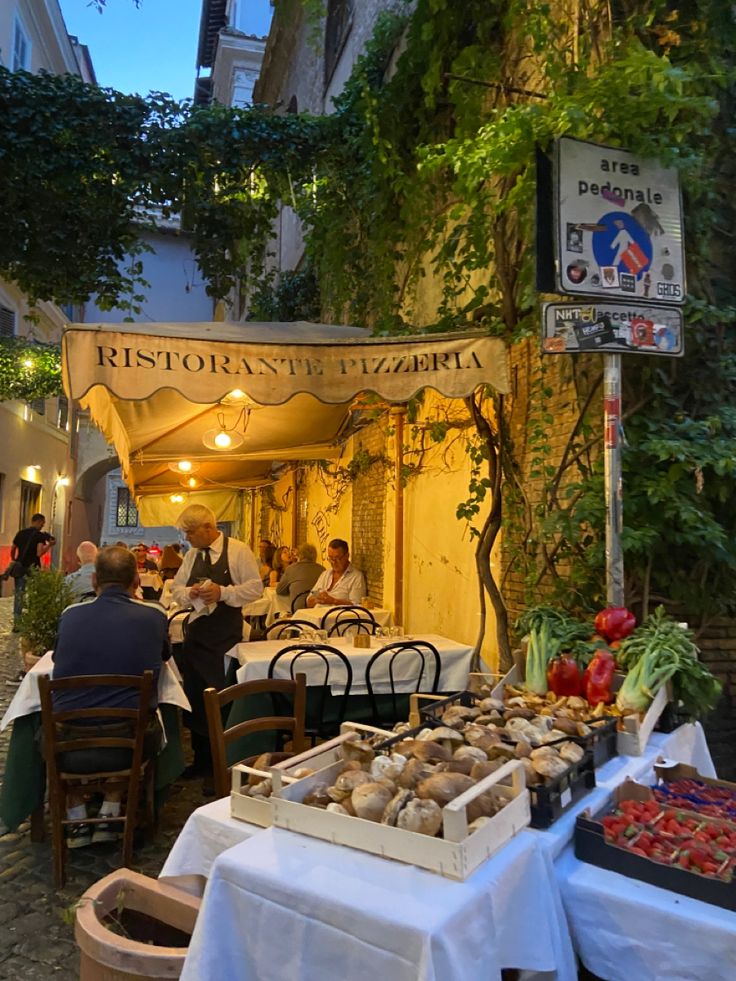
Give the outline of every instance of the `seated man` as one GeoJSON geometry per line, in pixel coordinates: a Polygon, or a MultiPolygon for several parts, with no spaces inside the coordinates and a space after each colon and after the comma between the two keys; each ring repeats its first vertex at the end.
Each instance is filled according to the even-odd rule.
{"type": "Polygon", "coordinates": [[[339,539],[334,539],[328,543],[327,557],[331,568],[321,574],[307,600],[307,606],[312,607],[319,605],[360,605],[362,598],[366,596],[366,585],[363,573],[351,565],[349,555],[349,547],[346,541],[339,539]]]}
{"type": "Polygon", "coordinates": [[[66,578],[67,582],[73,589],[75,601],[84,598],[90,598],[95,595],[93,580],[95,569],[95,560],[98,553],[98,548],[92,541],[82,541],[76,551],[80,564],[80,568],[74,572],[68,574],[66,578]]]}
{"type": "MultiPolygon", "coordinates": [[[[100,550],[95,561],[94,584],[98,595],[96,599],[67,607],[60,618],[58,638],[53,657],[55,679],[79,675],[112,674],[142,675],[145,670],[152,669],[157,680],[164,660],[170,656],[166,614],[160,606],[136,600],[134,594],[139,582],[135,556],[129,551],[113,546],[100,550]]],[[[55,693],[54,704],[55,709],[74,709],[98,706],[130,708],[138,705],[138,692],[128,688],[80,689],[55,693]]],[[[126,768],[126,750],[104,748],[71,754],[63,763],[68,772],[83,773],[126,768]]],[[[74,848],[94,842],[117,839],[114,825],[97,824],[93,836],[88,825],[70,825],[67,840],[68,846],[74,848]]],[[[153,715],[144,750],[146,758],[156,754],[160,744],[160,728],[153,715]]],[[[120,795],[110,793],[103,802],[98,816],[118,816],[121,805],[120,795]]],[[[67,816],[71,819],[86,817],[86,810],[83,798],[70,795],[67,804],[67,816]]],[[[155,709],[158,700],[155,695],[150,709],[155,709]]]]}
{"type": "Polygon", "coordinates": [[[325,571],[323,566],[317,563],[317,551],[314,545],[305,542],[299,548],[297,561],[288,565],[275,589],[278,595],[288,595],[292,606],[292,610],[303,608],[307,605],[307,596],[302,596],[297,604],[294,608],[294,601],[300,594],[308,592],[314,587],[321,574],[325,571]]]}

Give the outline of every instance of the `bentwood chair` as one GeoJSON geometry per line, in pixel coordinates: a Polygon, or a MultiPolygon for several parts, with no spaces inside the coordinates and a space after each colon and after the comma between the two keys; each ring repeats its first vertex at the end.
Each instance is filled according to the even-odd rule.
{"type": "Polygon", "coordinates": [[[373,655],[366,666],[365,681],[371,707],[371,724],[382,727],[390,727],[405,717],[405,710],[399,707],[397,695],[405,697],[407,692],[437,692],[441,669],[441,660],[438,650],[429,641],[415,640],[405,640],[387,644],[373,655]],[[388,661],[389,692],[377,698],[375,689],[377,671],[388,661]],[[396,681],[401,679],[403,691],[397,694],[396,681]]]}
{"type": "Polygon", "coordinates": [[[292,600],[290,610],[292,614],[296,613],[297,611],[306,607],[308,598],[312,590],[304,590],[296,595],[292,600]]]}
{"type": "Polygon", "coordinates": [[[321,627],[327,630],[329,636],[344,636],[359,633],[374,635],[378,629],[378,625],[371,611],[361,606],[340,606],[328,610],[322,618],[321,627]]]}
{"type": "Polygon", "coordinates": [[[273,732],[277,734],[283,748],[287,735],[291,744],[290,756],[303,752],[306,747],[305,734],[306,676],[298,673],[293,680],[263,679],[240,683],[218,691],[211,687],[204,691],[204,697],[213,765],[213,771],[216,797],[220,798],[228,796],[231,788],[230,765],[228,761],[228,747],[239,740],[259,732],[273,732]],[[223,716],[235,700],[264,695],[271,696],[272,715],[243,720],[225,729],[223,716]],[[282,714],[276,710],[288,704],[288,714],[282,714]]]}
{"type": "Polygon", "coordinates": [[[342,651],[323,643],[298,643],[284,648],[273,657],[268,667],[268,677],[272,679],[281,660],[288,662],[290,678],[294,678],[297,665],[305,670],[311,661],[319,676],[319,685],[309,685],[314,693],[307,708],[305,731],[313,746],[318,738],[327,739],[337,735],[346,715],[353,675],[352,667],[348,658],[342,651]],[[334,688],[342,688],[342,694],[338,696],[335,712],[325,713],[334,688]],[[340,668],[339,677],[335,678],[335,668],[340,668]]]}
{"type": "Polygon", "coordinates": [[[310,632],[315,630],[315,624],[306,620],[287,618],[275,620],[267,629],[265,635],[265,639],[272,640],[292,639],[299,638],[304,631],[310,632]]]}
{"type": "Polygon", "coordinates": [[[147,670],[142,676],[112,675],[79,676],[55,679],[40,674],[39,686],[54,858],[54,874],[57,887],[64,886],[67,845],[65,831],[70,825],[120,824],[122,833],[122,866],[131,865],[134,835],[139,818],[140,785],[145,787],[144,801],[146,825],[153,827],[154,761],[144,759],[144,739],[150,714],[154,683],[153,671],[147,670]],[[57,692],[97,689],[102,692],[110,688],[133,688],[138,694],[136,708],[118,708],[98,707],[58,710],[54,708],[53,697],[57,692]],[[75,819],[67,819],[66,797],[71,791],[82,795],[111,791],[123,791],[126,801],[123,812],[118,816],[75,819]],[[115,755],[129,762],[122,768],[87,773],[71,771],[67,767],[78,761],[81,772],[85,753],[103,749],[118,750],[115,755]]]}

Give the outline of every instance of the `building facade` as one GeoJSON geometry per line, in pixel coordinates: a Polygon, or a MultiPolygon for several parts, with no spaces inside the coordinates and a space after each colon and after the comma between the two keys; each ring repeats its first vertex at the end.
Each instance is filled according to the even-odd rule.
{"type": "MultiPolygon", "coordinates": [[[[63,396],[26,403],[14,401],[0,403],[0,444],[3,448],[0,464],[0,565],[5,566],[13,537],[19,528],[27,526],[31,515],[38,510],[47,516],[47,529],[58,538],[50,561],[57,566],[62,564],[69,527],[70,488],[74,477],[73,438],[78,422],[63,396]]],[[[68,35],[58,0],[5,0],[0,6],[0,62],[6,69],[76,75],[90,82],[96,81],[87,48],[68,35]]],[[[31,307],[29,300],[14,283],[0,279],[0,338],[23,337],[46,343],[59,341],[63,324],[74,317],[75,311],[44,302],[31,307]]],[[[4,583],[4,592],[13,587],[4,583]]]]}

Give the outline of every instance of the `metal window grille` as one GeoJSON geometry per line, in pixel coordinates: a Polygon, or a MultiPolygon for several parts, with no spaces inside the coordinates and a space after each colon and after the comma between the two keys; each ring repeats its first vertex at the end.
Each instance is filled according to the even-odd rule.
{"type": "Polygon", "coordinates": [[[57,424],[58,428],[64,430],[68,428],[69,410],[69,406],[68,399],[64,396],[58,396],[57,419],[57,424]]]}
{"type": "Polygon", "coordinates": [[[136,506],[131,498],[129,490],[125,487],[119,487],[117,490],[116,513],[116,527],[137,527],[138,523],[138,512],[136,506]]]}
{"type": "Polygon", "coordinates": [[[0,337],[4,337],[11,338],[15,336],[16,315],[15,311],[0,304],[0,337]]]}
{"type": "Polygon", "coordinates": [[[34,399],[29,403],[33,412],[38,415],[45,416],[46,406],[45,399],[41,398],[36,398],[38,399],[34,399]]]}

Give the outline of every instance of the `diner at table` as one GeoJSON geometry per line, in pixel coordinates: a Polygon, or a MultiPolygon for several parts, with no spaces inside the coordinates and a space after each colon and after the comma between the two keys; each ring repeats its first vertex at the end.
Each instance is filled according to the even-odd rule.
{"type": "Polygon", "coordinates": [[[345,540],[337,538],[330,541],[327,548],[327,558],[330,568],[321,574],[307,599],[307,607],[313,607],[319,605],[359,605],[363,597],[367,595],[365,578],[362,572],[353,566],[350,561],[349,545],[345,540]]]}
{"type": "Polygon", "coordinates": [[[319,578],[325,571],[324,567],[317,562],[317,549],[313,544],[306,542],[299,546],[297,560],[286,567],[276,587],[276,594],[288,600],[285,612],[294,612],[307,606],[307,598],[319,578]]]}

